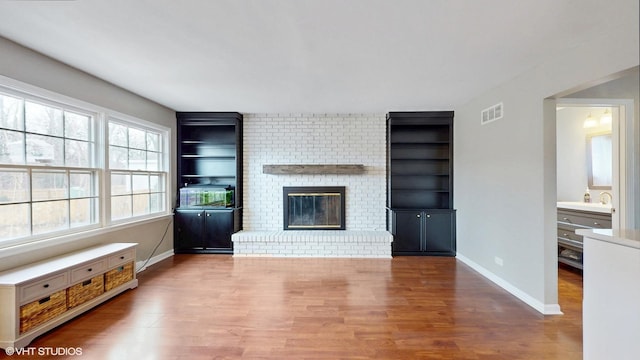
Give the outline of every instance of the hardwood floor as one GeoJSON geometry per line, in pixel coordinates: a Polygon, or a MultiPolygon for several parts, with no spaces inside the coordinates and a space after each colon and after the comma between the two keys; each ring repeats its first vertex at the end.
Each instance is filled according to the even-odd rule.
{"type": "Polygon", "coordinates": [[[453,258],[427,257],[397,257],[391,260],[238,258],[222,255],[176,255],[139,274],[140,286],[34,340],[30,347],[80,347],[83,355],[68,358],[103,359],[221,359],[226,358],[273,359],[582,359],[582,276],[560,268],[559,289],[563,316],[543,316],[453,258]]]}

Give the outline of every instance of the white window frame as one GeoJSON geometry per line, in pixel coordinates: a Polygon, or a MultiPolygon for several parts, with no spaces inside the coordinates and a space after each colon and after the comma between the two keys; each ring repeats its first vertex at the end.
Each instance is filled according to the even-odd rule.
{"type": "MultiPolygon", "coordinates": [[[[91,171],[97,173],[96,178],[98,182],[97,197],[99,203],[96,223],[90,225],[10,239],[0,239],[0,252],[10,254],[27,244],[34,243],[43,244],[59,244],[88,238],[131,226],[171,216],[171,185],[172,173],[170,164],[171,158],[171,129],[167,127],[106,108],[31,85],[0,75],[0,91],[9,95],[59,107],[71,111],[94,115],[93,134],[93,140],[95,144],[95,151],[92,167],[86,168],[79,167],[51,166],[27,164],[25,158],[25,164],[0,164],[4,168],[24,169],[29,172],[30,179],[33,170],[52,169],[78,171],[91,171]],[[110,174],[108,166],[108,122],[110,118],[125,122],[134,127],[146,128],[161,135],[162,150],[160,164],[162,171],[166,177],[164,181],[164,211],[144,216],[140,216],[123,219],[116,221],[110,221],[110,174]]],[[[29,203],[33,202],[30,197],[29,203]]]]}
{"type": "Polygon", "coordinates": [[[170,159],[170,129],[153,123],[121,114],[116,114],[112,113],[107,115],[104,128],[105,136],[105,144],[104,148],[105,152],[104,160],[105,164],[105,175],[104,179],[105,189],[109,199],[105,199],[105,222],[109,224],[120,224],[142,219],[152,218],[162,214],[170,213],[170,193],[169,188],[171,184],[170,159]],[[148,174],[156,174],[164,176],[164,211],[136,216],[112,220],[111,201],[113,196],[111,193],[111,173],[148,174]],[[160,135],[160,150],[161,158],[158,165],[158,170],[111,169],[109,165],[109,148],[110,144],[108,134],[108,127],[111,122],[126,126],[157,133],[160,135]]]}

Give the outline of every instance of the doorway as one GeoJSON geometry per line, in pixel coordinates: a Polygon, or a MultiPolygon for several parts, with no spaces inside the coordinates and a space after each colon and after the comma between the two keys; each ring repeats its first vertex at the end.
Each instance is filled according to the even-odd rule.
{"type": "MultiPolygon", "coordinates": [[[[544,111],[546,137],[545,148],[549,150],[545,155],[556,160],[558,154],[557,143],[558,107],[609,107],[612,114],[612,133],[617,134],[617,161],[612,162],[612,170],[617,176],[617,194],[614,198],[617,218],[617,224],[610,227],[637,229],[640,225],[640,118],[639,114],[640,104],[640,67],[634,67],[600,80],[565,90],[545,100],[544,111]]],[[[557,185],[545,189],[545,290],[551,299],[557,293],[558,279],[558,236],[557,203],[559,192],[557,185]]],[[[549,169],[549,174],[553,173],[553,178],[557,178],[558,172],[555,162],[549,169]]],[[[596,190],[594,201],[599,201],[600,190],[596,190]]],[[[577,190],[583,195],[586,187],[577,190]]],[[[599,122],[599,115],[592,114],[599,122]]],[[[556,310],[561,313],[560,306],[556,310]]]]}
{"type": "Polygon", "coordinates": [[[616,104],[619,100],[568,99],[557,100],[556,115],[557,197],[558,203],[581,206],[588,210],[611,214],[612,229],[622,228],[625,209],[620,208],[620,199],[627,195],[620,185],[620,179],[625,177],[625,166],[620,164],[620,113],[624,111],[624,106],[616,104]]]}
{"type": "Polygon", "coordinates": [[[564,99],[556,105],[556,134],[557,248],[558,266],[562,265],[578,271],[583,271],[583,246],[582,237],[575,232],[586,227],[620,229],[619,202],[621,194],[619,182],[620,175],[619,156],[619,107],[605,102],[594,104],[588,101],[578,101],[574,99],[564,99]]]}

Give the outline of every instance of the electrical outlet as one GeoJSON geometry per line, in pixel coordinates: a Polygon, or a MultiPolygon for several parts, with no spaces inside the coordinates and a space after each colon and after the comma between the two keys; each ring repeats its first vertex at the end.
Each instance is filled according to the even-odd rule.
{"type": "Polygon", "coordinates": [[[502,266],[503,266],[503,259],[499,257],[495,256],[497,257],[494,257],[494,261],[497,265],[502,266]]]}

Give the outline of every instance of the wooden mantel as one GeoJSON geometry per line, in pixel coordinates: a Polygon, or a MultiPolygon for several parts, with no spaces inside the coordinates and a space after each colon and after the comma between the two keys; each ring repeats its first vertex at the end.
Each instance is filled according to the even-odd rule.
{"type": "Polygon", "coordinates": [[[365,167],[361,164],[298,164],[294,165],[263,165],[263,174],[282,175],[290,175],[309,174],[313,175],[336,174],[361,174],[365,172],[365,167]]]}

